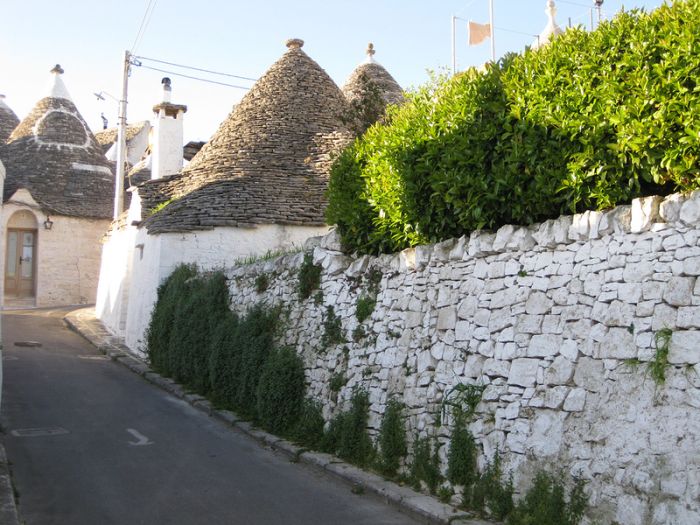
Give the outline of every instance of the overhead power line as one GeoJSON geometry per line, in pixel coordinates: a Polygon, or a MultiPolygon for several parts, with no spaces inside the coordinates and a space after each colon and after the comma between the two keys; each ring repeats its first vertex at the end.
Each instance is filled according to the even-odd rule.
{"type": "Polygon", "coordinates": [[[159,72],[177,76],[199,81],[220,85],[244,90],[250,90],[250,87],[231,84],[217,81],[194,76],[188,75],[181,73],[170,71],[141,64],[134,64],[138,66],[136,67],[141,67],[159,72]]]}
{"type": "Polygon", "coordinates": [[[131,48],[132,53],[135,51],[145,33],[148,26],[150,22],[151,17],[155,9],[158,0],[149,0],[136,36],[131,48]]]}
{"type": "Polygon", "coordinates": [[[135,56],[134,58],[140,59],[181,68],[186,69],[222,76],[244,80],[247,80],[255,82],[259,79],[237,75],[228,73],[220,72],[215,71],[191,66],[179,64],[157,59],[147,57],[139,56],[135,56]]]}

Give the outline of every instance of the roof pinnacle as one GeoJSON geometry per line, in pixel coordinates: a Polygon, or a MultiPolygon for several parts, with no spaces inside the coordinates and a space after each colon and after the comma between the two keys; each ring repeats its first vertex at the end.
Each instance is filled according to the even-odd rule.
{"type": "Polygon", "coordinates": [[[56,64],[51,70],[50,72],[55,74],[60,75],[64,73],[64,71],[60,64],[56,64]]]}
{"type": "Polygon", "coordinates": [[[299,49],[303,47],[304,43],[303,39],[294,38],[286,41],[285,45],[290,49],[299,49]]]}

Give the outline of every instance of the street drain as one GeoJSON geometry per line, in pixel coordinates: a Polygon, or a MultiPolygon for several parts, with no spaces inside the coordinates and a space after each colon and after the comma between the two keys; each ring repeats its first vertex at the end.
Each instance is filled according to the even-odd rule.
{"type": "Polygon", "coordinates": [[[35,341],[16,341],[13,346],[22,347],[42,347],[42,343],[35,341]]]}
{"type": "Polygon", "coordinates": [[[31,428],[11,430],[11,434],[16,437],[33,437],[52,436],[68,434],[70,432],[64,428],[58,427],[48,427],[44,428],[31,428]]]}

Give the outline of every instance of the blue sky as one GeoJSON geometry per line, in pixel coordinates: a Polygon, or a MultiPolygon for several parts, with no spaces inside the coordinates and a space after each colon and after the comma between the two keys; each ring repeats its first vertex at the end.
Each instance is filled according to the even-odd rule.
{"type": "MultiPolygon", "coordinates": [[[[440,71],[451,65],[451,16],[488,23],[488,0],[315,0],[201,1],[157,0],[145,31],[135,51],[136,55],[244,76],[257,78],[285,52],[284,41],[292,36],[305,39],[304,49],[340,86],[364,57],[364,51],[369,41],[375,43],[377,61],[386,67],[404,88],[425,83],[429,70],[440,71]]],[[[64,80],[74,101],[94,131],[101,128],[100,112],[104,112],[112,125],[116,124],[117,103],[109,98],[101,102],[92,94],[103,90],[118,98],[121,88],[121,62],[124,51],[132,48],[149,3],[154,0],[97,1],[93,0],[1,0],[0,9],[0,91],[7,96],[6,102],[21,118],[47,93],[50,67],[59,62],[65,70],[64,80]]],[[[246,91],[167,75],[173,79],[173,102],[189,105],[185,123],[185,140],[207,140],[246,91]]],[[[524,49],[546,25],[545,0],[494,0],[496,55],[524,49]]],[[[161,99],[160,79],[166,74],[134,66],[129,85],[129,122],[151,118],[151,107],[161,99]]],[[[457,69],[483,64],[491,55],[488,41],[477,47],[467,47],[466,21],[457,21],[457,69]]],[[[589,25],[591,0],[558,0],[557,23],[589,25]]],[[[659,6],[663,0],[604,0],[603,13],[609,19],[622,8],[642,7],[649,10],[659,6]]],[[[144,60],[142,64],[248,86],[251,82],[175,69],[144,60]]]]}

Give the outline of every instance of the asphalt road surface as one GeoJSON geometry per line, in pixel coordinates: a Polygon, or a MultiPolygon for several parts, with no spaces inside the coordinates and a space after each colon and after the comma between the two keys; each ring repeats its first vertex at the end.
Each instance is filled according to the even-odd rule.
{"type": "Polygon", "coordinates": [[[0,422],[19,497],[20,518],[28,525],[191,524],[359,524],[412,524],[417,522],[371,496],[353,494],[349,486],[307,466],[291,463],[288,458],[273,452],[153,386],[120,365],[104,359],[91,345],[63,325],[62,318],[67,309],[6,312],[2,315],[4,386],[0,422]],[[15,342],[40,342],[41,347],[15,346],[15,342]]]}

